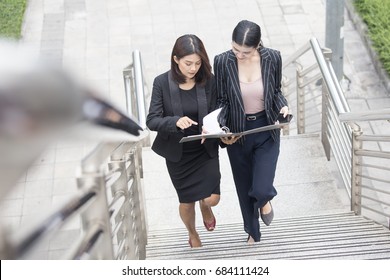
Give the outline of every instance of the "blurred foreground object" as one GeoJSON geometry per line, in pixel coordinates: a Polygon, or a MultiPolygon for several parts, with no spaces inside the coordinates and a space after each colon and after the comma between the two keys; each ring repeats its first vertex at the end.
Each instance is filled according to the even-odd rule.
{"type": "Polygon", "coordinates": [[[83,86],[63,70],[38,63],[29,57],[18,45],[8,42],[0,41],[0,195],[3,196],[3,191],[14,184],[27,168],[52,141],[59,139],[73,139],[114,142],[127,141],[137,141],[143,130],[136,121],[125,115],[109,103],[83,86]]]}

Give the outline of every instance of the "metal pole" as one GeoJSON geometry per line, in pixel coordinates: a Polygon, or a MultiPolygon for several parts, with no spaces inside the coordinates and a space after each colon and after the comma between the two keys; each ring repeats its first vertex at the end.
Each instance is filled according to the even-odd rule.
{"type": "Polygon", "coordinates": [[[134,75],[135,87],[136,99],[138,111],[138,118],[140,126],[145,129],[146,127],[146,106],[145,101],[143,73],[142,69],[141,56],[139,50],[134,50],[133,53],[133,59],[134,75]]]}
{"type": "Polygon", "coordinates": [[[326,0],[326,23],[325,46],[331,49],[333,54],[332,61],[332,65],[334,69],[336,76],[339,82],[343,77],[343,60],[344,54],[343,50],[344,46],[344,0],[326,0]]]}
{"type": "Polygon", "coordinates": [[[362,130],[358,125],[352,132],[352,140],[351,163],[351,167],[352,165],[351,172],[351,210],[357,215],[361,215],[361,204],[362,194],[361,179],[359,175],[361,175],[362,171],[361,163],[362,157],[358,155],[356,151],[360,151],[362,148],[362,141],[358,140],[358,136],[362,136],[362,130]]]}
{"type": "Polygon", "coordinates": [[[298,134],[304,134],[305,132],[305,102],[304,89],[302,85],[303,83],[303,79],[301,74],[302,70],[302,66],[301,65],[297,65],[296,74],[296,78],[297,98],[297,124],[298,134]]]}

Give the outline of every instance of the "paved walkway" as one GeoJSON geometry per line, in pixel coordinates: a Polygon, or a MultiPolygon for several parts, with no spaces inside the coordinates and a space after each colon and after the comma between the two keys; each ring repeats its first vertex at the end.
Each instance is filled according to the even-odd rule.
{"type": "MultiPolygon", "coordinates": [[[[131,61],[131,54],[134,49],[139,49],[142,55],[146,80],[150,89],[155,76],[169,68],[171,49],[176,38],[185,33],[196,33],[204,42],[211,60],[217,54],[230,48],[231,32],[239,20],[246,19],[256,21],[262,28],[264,45],[281,50],[284,60],[293,53],[313,36],[318,38],[321,45],[324,46],[325,28],[325,0],[319,0],[127,0],[29,0],[25,18],[22,43],[30,46],[37,55],[58,64],[62,64],[76,75],[120,107],[125,109],[125,101],[122,71],[131,61]]],[[[6,227],[15,228],[35,218],[48,209],[54,207],[69,196],[76,189],[75,176],[75,166],[88,150],[86,143],[64,141],[51,145],[47,150],[27,172],[13,192],[2,203],[1,218],[6,227]]],[[[352,111],[390,107],[390,100],[375,71],[371,60],[357,31],[346,13],[344,30],[345,40],[344,73],[352,81],[345,92],[352,111]]],[[[387,130],[386,123],[368,127],[375,132],[387,130]]],[[[149,161],[160,161],[155,154],[149,161]]],[[[67,226],[70,228],[79,226],[75,224],[67,226]]],[[[144,161],[146,165],[151,163],[144,161]]]]}

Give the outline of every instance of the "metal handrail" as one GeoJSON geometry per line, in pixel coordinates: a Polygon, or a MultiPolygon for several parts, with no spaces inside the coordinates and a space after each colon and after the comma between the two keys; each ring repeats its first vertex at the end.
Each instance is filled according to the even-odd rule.
{"type": "MultiPolygon", "coordinates": [[[[316,70],[320,71],[321,83],[316,83],[316,88],[322,87],[321,94],[317,96],[322,98],[321,104],[322,119],[320,127],[322,143],[328,160],[334,159],[339,170],[344,185],[351,199],[351,209],[357,214],[366,216],[390,228],[390,213],[385,207],[389,205],[390,197],[389,192],[381,190],[390,184],[390,169],[383,164],[372,164],[369,160],[385,160],[390,158],[390,152],[381,149],[381,144],[390,142],[390,135],[366,135],[357,122],[390,121],[390,108],[360,112],[351,112],[343,91],[331,65],[331,53],[329,49],[321,48],[316,38],[312,38],[284,62],[283,70],[294,64],[296,68],[296,77],[284,77],[282,81],[284,89],[291,87],[292,81],[296,80],[297,118],[297,133],[305,133],[305,103],[309,101],[305,96],[304,89],[314,82],[319,74],[313,74],[316,70]],[[317,67],[312,65],[305,68],[298,60],[311,49],[313,52],[317,67]],[[368,143],[377,143],[377,148],[362,148],[368,143]],[[382,188],[374,188],[367,186],[377,184],[382,188]],[[370,205],[369,201],[377,204],[375,209],[370,205]],[[374,194],[364,194],[368,189],[374,194]],[[379,170],[385,175],[378,174],[374,170],[379,170]]],[[[291,98],[291,94],[286,94],[291,98]]]]}
{"type": "Polygon", "coordinates": [[[81,192],[64,205],[58,210],[51,214],[44,220],[23,237],[16,236],[16,240],[12,242],[12,248],[14,248],[12,253],[9,253],[8,257],[12,259],[17,259],[21,258],[33,248],[42,238],[46,236],[53,231],[61,228],[65,222],[67,222],[76,212],[80,210],[84,207],[97,195],[96,190],[93,186],[92,188],[85,193],[81,192]]]}
{"type": "MultiPolygon", "coordinates": [[[[62,228],[72,218],[81,217],[83,231],[65,258],[70,259],[145,259],[146,255],[147,233],[146,215],[142,184],[142,147],[149,135],[148,130],[143,130],[138,137],[132,137],[130,142],[110,142],[98,144],[93,151],[83,158],[78,169],[77,183],[79,190],[59,209],[51,212],[32,229],[20,230],[21,234],[0,234],[0,259],[20,259],[34,251],[40,240],[47,239],[62,228]],[[112,198],[107,197],[110,192],[112,198]]],[[[127,104],[137,103],[136,115],[140,124],[145,124],[145,96],[140,53],[136,51],[133,55],[132,71],[135,75],[134,79],[136,87],[131,87],[132,94],[128,96],[127,104]]]]}
{"type": "MultiPolygon", "coordinates": [[[[85,234],[81,235],[81,240],[72,251],[67,258],[74,259],[78,259],[83,258],[95,250],[98,251],[88,258],[101,259],[115,259],[116,257],[112,249],[102,248],[93,248],[97,241],[105,237],[111,240],[111,230],[109,230],[108,213],[112,216],[130,217],[131,213],[127,213],[119,209],[113,209],[119,199],[125,198],[126,202],[140,191],[134,189],[141,188],[139,178],[136,184],[132,184],[130,189],[127,189],[129,178],[127,178],[128,171],[124,168],[120,175],[125,177],[125,181],[112,183],[113,187],[113,198],[110,202],[105,196],[106,190],[106,182],[110,181],[98,179],[106,176],[104,168],[98,171],[99,167],[101,168],[105,161],[100,161],[103,156],[97,154],[107,153],[107,159],[115,152],[116,148],[124,144],[106,144],[108,145],[100,144],[90,155],[85,158],[83,162],[88,164],[80,167],[81,171],[78,180],[80,188],[79,192],[59,209],[52,213],[34,228],[26,233],[22,236],[17,235],[8,241],[7,251],[1,254],[2,259],[21,259],[38,245],[39,241],[62,228],[64,224],[76,215],[81,213],[85,234]],[[126,190],[120,189],[115,190],[118,184],[122,184],[126,190]],[[93,158],[96,166],[91,163],[93,158]]],[[[138,225],[130,225],[126,230],[139,228],[139,232],[135,235],[144,235],[137,238],[140,240],[145,240],[145,220],[138,220],[138,225]]],[[[132,258],[143,258],[146,243],[144,244],[136,244],[137,248],[133,248],[127,247],[126,250],[130,251],[134,249],[132,258]],[[137,251],[138,257],[135,256],[135,251],[137,251]]],[[[133,156],[133,160],[137,157],[137,147],[140,143],[132,143],[132,145],[126,144],[133,156]]],[[[134,207],[138,207],[137,212],[137,216],[142,216],[140,206],[143,202],[137,197],[137,202],[134,207]]],[[[135,171],[137,170],[136,161],[131,164],[134,165],[130,168],[135,171]]],[[[125,207],[125,211],[129,210],[133,211],[131,207],[125,207]]],[[[116,255],[124,255],[123,252],[117,252],[116,255]]],[[[124,239],[131,236],[122,235],[124,239]]],[[[118,159],[112,163],[118,164],[118,159]]],[[[107,177],[112,175],[108,172],[107,177]]]]}
{"type": "Polygon", "coordinates": [[[136,117],[141,127],[145,129],[146,127],[146,104],[145,99],[148,97],[145,93],[145,83],[143,75],[141,54],[139,50],[134,50],[132,54],[132,63],[126,67],[123,71],[124,82],[125,88],[126,104],[127,112],[131,115],[136,117]],[[136,93],[142,93],[144,94],[142,96],[136,93]]]}
{"type": "Polygon", "coordinates": [[[299,58],[300,58],[307,52],[311,49],[311,47],[310,42],[307,42],[300,48],[291,55],[290,56],[290,57],[285,60],[282,67],[283,67],[283,69],[287,68],[288,66],[292,64],[296,64],[299,58]]]}
{"type": "Polygon", "coordinates": [[[311,46],[320,70],[322,74],[323,81],[324,81],[330,96],[332,99],[338,113],[339,114],[350,112],[349,105],[348,105],[341,88],[330,61],[325,59],[323,51],[320,46],[316,38],[311,38],[310,41],[311,46]]]}
{"type": "Polygon", "coordinates": [[[390,121],[390,108],[386,108],[384,109],[380,109],[373,111],[372,110],[368,111],[361,111],[357,113],[350,112],[342,114],[339,117],[341,122],[352,122],[365,121],[386,120],[390,121]]]}

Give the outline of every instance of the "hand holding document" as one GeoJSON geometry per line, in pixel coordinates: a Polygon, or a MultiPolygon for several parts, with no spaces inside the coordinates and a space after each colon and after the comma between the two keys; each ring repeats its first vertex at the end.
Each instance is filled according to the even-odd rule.
{"type": "Polygon", "coordinates": [[[235,137],[261,132],[274,129],[279,129],[285,126],[289,125],[294,115],[288,114],[284,119],[283,115],[280,115],[276,123],[271,125],[260,127],[253,129],[235,133],[229,132],[229,129],[222,129],[218,122],[218,116],[222,108],[220,108],[205,116],[203,120],[203,131],[207,131],[207,134],[194,135],[183,137],[180,141],[180,143],[210,138],[235,137]]]}

